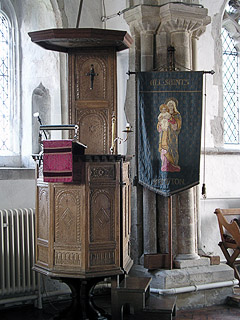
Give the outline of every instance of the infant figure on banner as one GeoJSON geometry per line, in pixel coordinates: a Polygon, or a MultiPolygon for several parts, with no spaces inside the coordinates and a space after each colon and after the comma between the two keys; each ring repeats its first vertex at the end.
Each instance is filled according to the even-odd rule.
{"type": "Polygon", "coordinates": [[[160,113],[158,117],[158,123],[160,128],[161,126],[161,130],[166,131],[167,131],[168,125],[169,127],[169,123],[168,121],[171,117],[170,113],[169,112],[168,106],[166,104],[162,104],[161,106],[160,104],[159,110],[160,108],[160,113]]]}
{"type": "Polygon", "coordinates": [[[172,97],[166,100],[164,104],[160,105],[159,110],[160,108],[160,113],[158,116],[157,130],[159,133],[159,150],[161,157],[161,172],[180,172],[181,168],[178,165],[179,156],[178,149],[178,136],[180,132],[181,128],[182,121],[181,116],[178,110],[177,111],[178,100],[172,97]]]}

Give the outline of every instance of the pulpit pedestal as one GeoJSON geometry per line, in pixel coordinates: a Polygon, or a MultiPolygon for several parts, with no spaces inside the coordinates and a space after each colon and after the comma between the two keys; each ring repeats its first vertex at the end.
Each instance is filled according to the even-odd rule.
{"type": "Polygon", "coordinates": [[[105,311],[96,305],[94,301],[93,290],[96,284],[104,280],[104,278],[80,279],[81,278],[74,279],[76,278],[60,278],[61,281],[68,285],[71,290],[72,294],[72,301],[70,306],[58,314],[54,319],[55,320],[73,319],[80,320],[107,320],[112,318],[105,311]]]}

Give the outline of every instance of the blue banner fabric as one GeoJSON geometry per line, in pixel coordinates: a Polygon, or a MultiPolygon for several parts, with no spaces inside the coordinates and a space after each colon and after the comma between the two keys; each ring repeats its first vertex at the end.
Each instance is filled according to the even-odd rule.
{"type": "Polygon", "coordinates": [[[170,72],[142,72],[138,73],[138,92],[139,96],[138,115],[138,175],[139,183],[159,194],[167,196],[180,192],[196,185],[199,183],[201,136],[202,110],[202,94],[203,72],[187,72],[174,71],[170,72]]]}

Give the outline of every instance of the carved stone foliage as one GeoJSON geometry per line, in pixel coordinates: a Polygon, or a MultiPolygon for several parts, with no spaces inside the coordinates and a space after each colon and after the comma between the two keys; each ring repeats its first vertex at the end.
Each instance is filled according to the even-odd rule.
{"type": "Polygon", "coordinates": [[[39,187],[39,208],[38,227],[38,235],[37,233],[38,238],[44,240],[48,240],[49,234],[49,221],[48,202],[49,197],[48,192],[48,188],[46,187],[39,187]]]}
{"type": "Polygon", "coordinates": [[[99,242],[110,241],[114,240],[114,235],[115,231],[114,226],[114,220],[115,214],[114,209],[114,188],[112,191],[104,189],[99,189],[92,190],[90,197],[90,242],[99,242]]]}
{"type": "Polygon", "coordinates": [[[55,227],[55,244],[80,244],[80,199],[77,190],[65,189],[61,189],[56,192],[55,199],[55,220],[56,218],[55,227]]]}
{"type": "Polygon", "coordinates": [[[240,17],[240,7],[239,3],[236,2],[238,1],[229,1],[229,5],[232,6],[232,10],[233,8],[235,9],[231,11],[233,12],[227,12],[227,9],[224,13],[222,24],[222,25],[228,32],[231,38],[233,38],[233,39],[238,50],[240,50],[240,29],[239,25],[240,17]]]}

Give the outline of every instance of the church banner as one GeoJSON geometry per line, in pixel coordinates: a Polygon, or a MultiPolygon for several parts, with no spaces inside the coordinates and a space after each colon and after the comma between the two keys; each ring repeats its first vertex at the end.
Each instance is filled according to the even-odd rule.
{"type": "Polygon", "coordinates": [[[199,182],[202,110],[202,92],[203,72],[187,72],[174,71],[170,72],[142,72],[138,73],[138,89],[139,99],[138,126],[139,130],[138,135],[138,173],[139,183],[159,194],[165,196],[169,196],[197,185],[199,182]]]}

